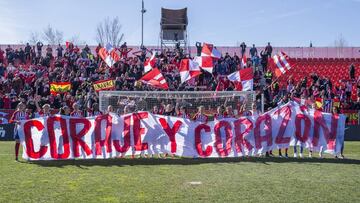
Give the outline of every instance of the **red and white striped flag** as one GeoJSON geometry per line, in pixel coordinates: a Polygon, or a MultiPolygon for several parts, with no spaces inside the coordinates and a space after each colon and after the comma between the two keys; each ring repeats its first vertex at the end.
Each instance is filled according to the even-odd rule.
{"type": "Polygon", "coordinates": [[[112,67],[116,62],[120,60],[120,58],[118,54],[116,53],[116,49],[113,48],[112,45],[108,44],[104,47],[99,50],[99,54],[100,56],[105,62],[109,67],[112,67]]]}
{"type": "Polygon", "coordinates": [[[166,81],[166,80],[162,74],[159,70],[160,69],[154,68],[140,79],[140,81],[144,82],[146,84],[153,86],[157,88],[164,89],[166,90],[169,89],[168,85],[166,81]]]}
{"type": "Polygon", "coordinates": [[[209,56],[199,56],[201,57],[196,57],[195,56],[194,61],[197,62],[200,67],[204,70],[210,73],[214,72],[213,71],[213,58],[209,56]]]}
{"type": "Polygon", "coordinates": [[[289,57],[283,52],[278,53],[280,54],[276,54],[272,57],[272,61],[274,67],[275,65],[275,74],[278,78],[279,77],[286,72],[286,71],[291,69],[291,66],[288,61],[289,57]]]}
{"type": "Polygon", "coordinates": [[[246,69],[239,70],[227,76],[228,79],[233,82],[236,83],[236,90],[243,91],[252,91],[253,89],[253,69],[251,68],[244,68],[246,69]]]}
{"type": "Polygon", "coordinates": [[[151,57],[147,59],[144,63],[144,72],[147,72],[154,68],[156,64],[156,56],[155,58],[156,53],[154,52],[151,57]]]}
{"type": "Polygon", "coordinates": [[[219,51],[211,44],[204,43],[202,49],[201,56],[209,56],[214,58],[219,59],[221,58],[221,54],[220,51],[219,51]]]}
{"type": "Polygon", "coordinates": [[[180,63],[180,65],[179,70],[181,79],[181,83],[183,83],[201,74],[201,70],[198,63],[193,61],[194,60],[188,59],[182,59],[180,63]]]}
{"type": "Polygon", "coordinates": [[[247,58],[245,54],[244,54],[241,60],[241,68],[246,68],[247,64],[247,58]]]}

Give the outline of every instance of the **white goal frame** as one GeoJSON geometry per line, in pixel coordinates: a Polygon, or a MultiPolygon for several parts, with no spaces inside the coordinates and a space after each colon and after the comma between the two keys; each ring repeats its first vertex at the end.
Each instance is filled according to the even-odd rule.
{"type": "MultiPolygon", "coordinates": [[[[180,99],[183,97],[187,99],[198,99],[196,98],[206,99],[223,98],[240,97],[242,96],[250,103],[246,105],[246,109],[249,110],[251,109],[251,104],[256,102],[256,91],[99,91],[99,108],[102,112],[106,112],[108,105],[113,105],[110,101],[110,98],[118,98],[123,97],[148,99],[146,98],[169,99],[174,99],[178,98],[180,99]]],[[[262,94],[261,97],[261,102],[257,105],[261,105],[261,110],[263,113],[264,107],[264,99],[262,94]]]]}

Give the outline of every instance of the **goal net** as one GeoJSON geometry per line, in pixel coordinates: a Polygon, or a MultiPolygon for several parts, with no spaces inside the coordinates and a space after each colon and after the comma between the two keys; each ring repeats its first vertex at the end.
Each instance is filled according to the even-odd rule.
{"type": "Polygon", "coordinates": [[[233,114],[237,115],[241,112],[247,111],[251,109],[253,104],[255,103],[260,111],[262,106],[261,98],[257,100],[255,92],[249,91],[223,91],[219,92],[203,91],[204,92],[198,91],[194,92],[184,91],[162,92],[152,91],[99,91],[99,107],[102,112],[106,112],[109,105],[111,105],[116,113],[121,114],[140,111],[159,112],[163,112],[169,109],[169,108],[176,112],[181,108],[185,108],[187,113],[192,117],[197,111],[199,106],[203,106],[205,112],[211,120],[214,114],[216,114],[219,107],[232,110],[233,114]]]}

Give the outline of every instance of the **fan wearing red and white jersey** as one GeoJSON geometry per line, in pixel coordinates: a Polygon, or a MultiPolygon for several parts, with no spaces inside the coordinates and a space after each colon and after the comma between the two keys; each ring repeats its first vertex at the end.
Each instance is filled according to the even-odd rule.
{"type": "Polygon", "coordinates": [[[258,116],[262,113],[258,110],[256,103],[253,103],[252,106],[252,108],[249,113],[251,114],[248,116],[258,116]]]}
{"type": "Polygon", "coordinates": [[[44,104],[41,109],[39,105],[40,96],[36,96],[35,99],[35,104],[37,111],[35,114],[35,116],[36,118],[41,117],[52,116],[51,109],[49,104],[44,104]]]}
{"type": "Polygon", "coordinates": [[[235,117],[234,112],[232,106],[227,106],[224,114],[225,118],[235,118],[236,116],[235,117]]]}
{"type": "Polygon", "coordinates": [[[217,112],[214,116],[215,121],[216,120],[220,120],[224,118],[225,118],[225,107],[222,105],[217,108],[217,112]]]}
{"type": "Polygon", "coordinates": [[[73,110],[70,114],[70,116],[75,117],[83,117],[83,113],[82,112],[79,108],[79,105],[76,103],[74,103],[72,107],[73,107],[73,110]]]}
{"type": "Polygon", "coordinates": [[[179,112],[178,113],[178,117],[180,117],[186,119],[190,119],[190,116],[187,112],[187,110],[185,106],[181,106],[179,112]]]}
{"type": "Polygon", "coordinates": [[[150,113],[155,114],[157,114],[162,115],[163,113],[161,109],[160,110],[158,106],[153,106],[152,112],[150,113]]]}
{"type": "Polygon", "coordinates": [[[204,111],[205,113],[205,107],[203,106],[199,106],[198,108],[198,112],[194,115],[193,120],[196,121],[197,121],[205,123],[208,121],[208,117],[209,116],[205,115],[204,111]]]}
{"type": "Polygon", "coordinates": [[[102,113],[99,109],[98,103],[95,103],[93,104],[91,109],[88,109],[87,113],[86,111],[87,115],[85,116],[90,117],[95,116],[102,115],[102,113]]]}
{"type": "MultiPolygon", "coordinates": [[[[26,106],[23,102],[19,103],[16,110],[11,117],[10,122],[11,123],[15,123],[15,125],[17,125],[21,122],[20,121],[29,119],[29,116],[27,112],[26,111],[26,106]]],[[[19,151],[20,145],[20,141],[19,136],[17,130],[17,126],[15,126],[14,130],[15,148],[15,159],[17,162],[18,158],[19,151]]]]}

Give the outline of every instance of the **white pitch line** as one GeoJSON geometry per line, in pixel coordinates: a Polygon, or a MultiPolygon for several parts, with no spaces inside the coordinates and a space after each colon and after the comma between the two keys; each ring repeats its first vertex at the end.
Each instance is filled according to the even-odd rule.
{"type": "Polygon", "coordinates": [[[191,182],[187,182],[191,185],[200,185],[203,183],[200,181],[193,181],[191,182]]]}

